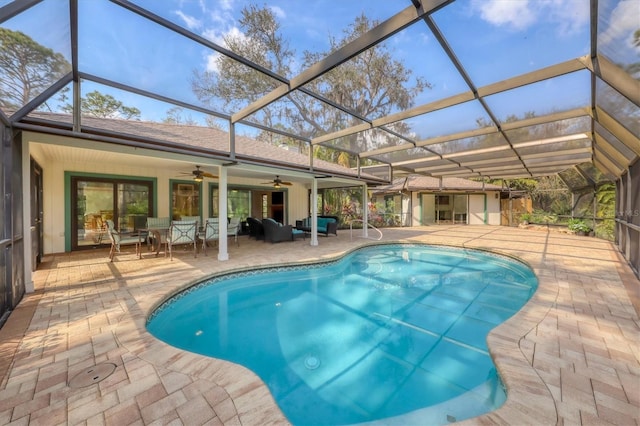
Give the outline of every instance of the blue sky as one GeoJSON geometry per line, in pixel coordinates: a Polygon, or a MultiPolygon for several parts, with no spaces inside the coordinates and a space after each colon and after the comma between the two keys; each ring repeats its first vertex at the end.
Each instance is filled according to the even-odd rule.
{"type": "MultiPolygon", "coordinates": [[[[479,87],[589,53],[589,0],[459,0],[434,14],[434,19],[474,83],[479,87]]],[[[214,69],[216,53],[172,33],[105,0],[85,0],[80,2],[80,65],[82,71],[167,96],[198,104],[190,88],[194,70],[214,69]]],[[[360,14],[382,21],[412,4],[409,0],[323,0],[303,2],[294,0],[269,0],[268,4],[280,21],[283,34],[300,56],[305,49],[316,52],[328,50],[328,36],[337,37],[360,14]]],[[[419,22],[385,42],[395,57],[433,85],[415,101],[419,105],[469,90],[424,23],[419,22]]],[[[248,2],[229,0],[136,0],[137,4],[220,45],[225,35],[241,33],[238,23],[241,8],[248,2]]],[[[503,112],[520,115],[533,110],[537,115],[575,107],[574,93],[589,90],[583,74],[537,84],[535,90],[522,90],[527,101],[514,104],[519,95],[496,96],[491,100],[500,118],[505,118],[503,112]]],[[[600,0],[603,20],[599,25],[602,51],[610,53],[617,61],[630,63],[638,60],[638,49],[631,46],[629,36],[638,25],[636,12],[638,0],[600,0]]],[[[68,10],[63,0],[47,0],[30,11],[2,25],[25,32],[42,44],[69,56],[68,37],[68,10]]],[[[85,91],[98,90],[108,93],[141,110],[143,119],[162,119],[170,107],[101,86],[86,85],[85,91]]],[[[429,119],[429,133],[441,133],[438,127],[457,126],[473,128],[477,107],[471,107],[465,117],[455,114],[438,114],[437,124],[429,119]]],[[[418,133],[425,134],[420,128],[421,119],[413,120],[418,133]]]]}

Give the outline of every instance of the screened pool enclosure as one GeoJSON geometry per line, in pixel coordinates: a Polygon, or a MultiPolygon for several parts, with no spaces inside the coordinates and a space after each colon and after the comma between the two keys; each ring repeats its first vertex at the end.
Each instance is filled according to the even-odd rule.
{"type": "MultiPolygon", "coordinates": [[[[407,174],[480,179],[508,179],[558,175],[578,193],[591,190],[603,182],[616,183],[615,242],[636,273],[640,270],[640,47],[639,4],[638,0],[576,0],[561,2],[446,0],[270,1],[267,6],[245,2],[125,0],[0,0],[0,120],[3,126],[0,173],[4,202],[0,210],[0,316],[13,308],[31,285],[30,274],[45,251],[47,235],[65,234],[64,217],[47,211],[54,193],[64,203],[64,172],[82,167],[84,174],[99,173],[126,179],[133,173],[118,172],[123,167],[177,168],[198,163],[222,178],[271,180],[275,177],[315,189],[385,184],[407,174]],[[281,154],[266,155],[256,141],[280,148],[281,154]],[[225,137],[214,141],[209,135],[213,130],[225,137]]],[[[140,200],[142,209],[154,209],[153,197],[140,200]]],[[[156,176],[146,176],[152,182],[164,185],[156,176]]]]}

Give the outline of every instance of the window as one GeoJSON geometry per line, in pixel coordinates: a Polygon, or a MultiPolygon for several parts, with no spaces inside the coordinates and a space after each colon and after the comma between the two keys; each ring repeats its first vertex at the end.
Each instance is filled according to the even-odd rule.
{"type": "Polygon", "coordinates": [[[186,182],[172,181],[171,185],[172,191],[172,206],[171,204],[172,219],[177,220],[185,216],[200,216],[200,184],[192,182],[186,182]]]}
{"type": "MultiPolygon", "coordinates": [[[[227,216],[230,218],[240,218],[240,222],[244,222],[249,215],[250,217],[251,207],[251,191],[247,189],[233,189],[229,188],[227,196],[227,216]]],[[[213,188],[210,197],[211,201],[210,212],[213,217],[219,217],[219,192],[218,188],[213,188]]]]}
{"type": "Polygon", "coordinates": [[[454,223],[461,224],[467,224],[468,200],[468,195],[464,194],[457,194],[453,196],[453,219],[454,223]]]}
{"type": "Polygon", "coordinates": [[[239,218],[241,222],[246,220],[249,215],[250,210],[251,206],[251,191],[245,190],[231,189],[228,193],[228,203],[227,207],[228,211],[228,217],[239,218]]]}
{"type": "Polygon", "coordinates": [[[437,200],[438,205],[449,205],[449,195],[438,195],[437,200]]]}
{"type": "Polygon", "coordinates": [[[266,218],[269,217],[269,205],[268,194],[263,194],[262,197],[262,218],[266,218]]]}

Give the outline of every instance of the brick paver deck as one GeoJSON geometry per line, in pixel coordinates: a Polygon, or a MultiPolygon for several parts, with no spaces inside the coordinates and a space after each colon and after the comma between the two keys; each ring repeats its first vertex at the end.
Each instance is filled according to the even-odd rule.
{"type": "MultiPolygon", "coordinates": [[[[144,328],[146,316],[169,294],[214,273],[228,270],[333,257],[371,241],[359,238],[350,238],[349,231],[339,231],[338,237],[319,237],[319,246],[312,247],[306,239],[272,245],[242,238],[239,247],[229,243],[230,261],[219,262],[213,249],[208,256],[180,253],[172,260],[147,254],[140,261],[131,250],[120,255],[110,264],[105,250],[49,255],[34,275],[36,292],[26,295],[0,332],[0,424],[21,425],[100,425],[157,424],[262,425],[287,423],[265,386],[252,372],[233,364],[177,350],[153,338],[144,328]]],[[[487,226],[435,226],[417,228],[385,229],[383,241],[416,241],[492,250],[522,259],[534,269],[540,281],[539,290],[520,312],[490,333],[488,345],[508,391],[508,401],[495,412],[464,422],[470,424],[599,424],[638,425],[640,421],[640,332],[638,310],[640,284],[611,243],[597,239],[543,231],[487,226]]]]}

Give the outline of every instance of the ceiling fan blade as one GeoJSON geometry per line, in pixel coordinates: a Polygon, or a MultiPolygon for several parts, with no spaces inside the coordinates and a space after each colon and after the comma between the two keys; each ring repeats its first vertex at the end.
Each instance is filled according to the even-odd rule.
{"type": "Polygon", "coordinates": [[[215,179],[219,177],[210,173],[204,171],[200,173],[201,175],[202,176],[215,179]]]}
{"type": "Polygon", "coordinates": [[[282,185],[290,186],[293,185],[291,182],[281,181],[282,182],[278,182],[282,185]]]}

